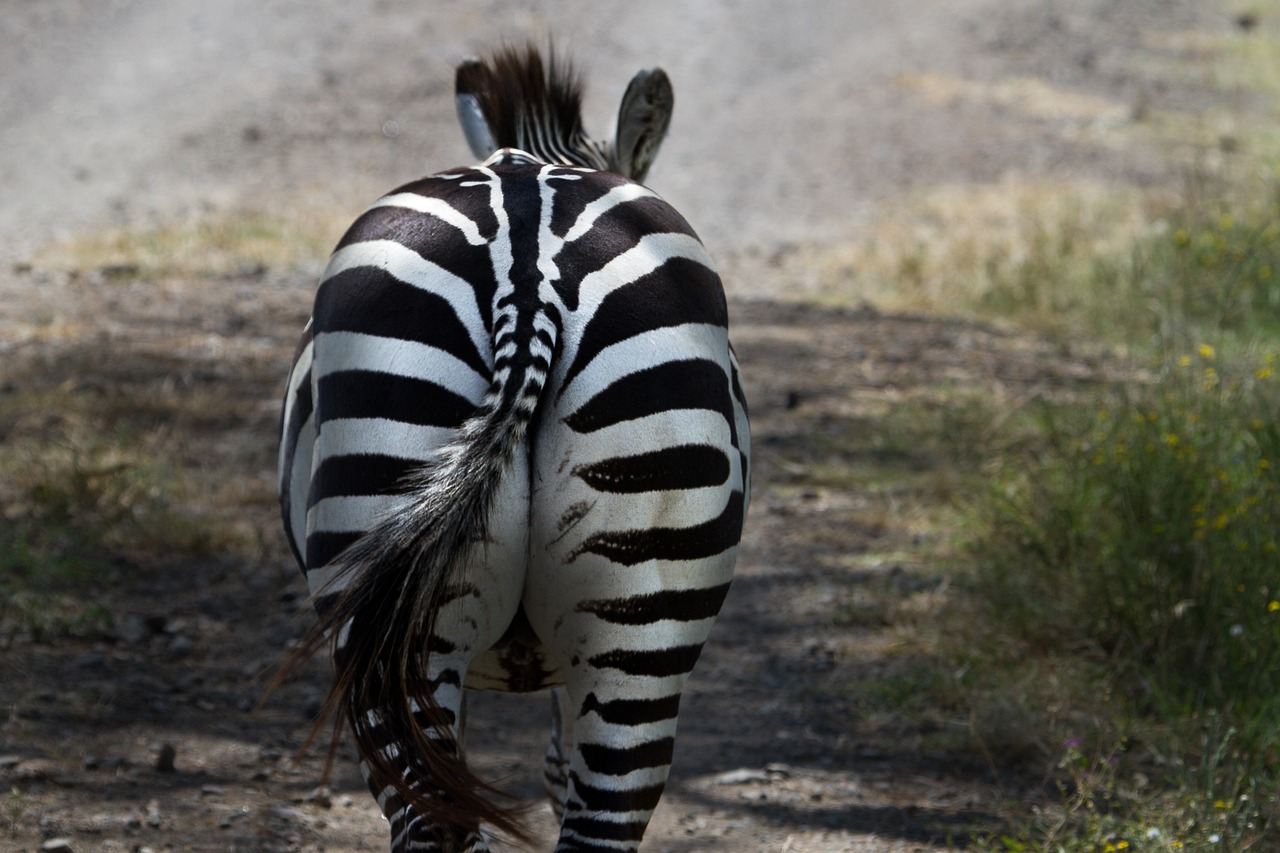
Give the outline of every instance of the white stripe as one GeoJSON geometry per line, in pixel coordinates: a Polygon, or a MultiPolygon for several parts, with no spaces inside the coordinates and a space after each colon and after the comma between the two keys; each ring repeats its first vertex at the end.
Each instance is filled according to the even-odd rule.
{"type": "MultiPolygon", "coordinates": [[[[717,354],[727,351],[727,331],[722,327],[712,324],[688,324],[680,326],[660,328],[638,334],[606,347],[595,356],[559,395],[564,405],[576,408],[608,387],[622,377],[638,371],[670,362],[694,359],[717,360],[717,354]]],[[[569,361],[562,359],[560,363],[567,369],[569,361]]]]}
{"type": "Polygon", "coordinates": [[[343,370],[363,370],[416,379],[430,380],[465,398],[476,406],[482,404],[489,381],[464,362],[445,350],[423,343],[356,332],[342,331],[322,333],[316,340],[317,353],[315,374],[317,379],[343,370]]]}
{"type": "Polygon", "coordinates": [[[397,506],[406,503],[405,495],[381,495],[332,496],[322,499],[308,510],[308,533],[362,533],[366,532],[391,515],[397,506]]]}
{"type": "Polygon", "coordinates": [[[322,424],[313,462],[313,469],[326,459],[340,455],[377,454],[418,461],[426,461],[434,458],[436,450],[455,436],[457,431],[451,428],[410,424],[384,418],[350,418],[330,420],[322,424]]]}
{"type": "Polygon", "coordinates": [[[697,262],[714,271],[714,265],[701,242],[691,235],[675,232],[647,234],[632,248],[616,256],[603,267],[585,277],[580,286],[580,311],[593,314],[601,301],[614,290],[641,278],[671,259],[684,258],[697,262]]]}
{"type": "Polygon", "coordinates": [[[639,529],[685,529],[717,519],[723,514],[731,496],[731,488],[727,484],[689,489],[624,494],[592,491],[590,497],[590,508],[583,517],[587,522],[574,528],[587,535],[595,531],[621,532],[639,529]]]}
{"type": "MultiPolygon", "coordinates": [[[[663,411],[632,420],[618,423],[582,435],[556,430],[553,439],[571,450],[574,465],[586,465],[618,457],[621,447],[627,454],[637,455],[687,444],[703,444],[726,449],[730,444],[730,425],[720,413],[707,409],[684,409],[663,411]]],[[[548,429],[544,434],[551,435],[548,429]]]]}
{"type": "Polygon", "coordinates": [[[394,207],[412,210],[432,216],[456,228],[462,233],[468,244],[478,246],[486,242],[475,222],[442,199],[406,192],[401,192],[384,197],[373,204],[370,210],[382,207],[394,207]]]}
{"type": "Polygon", "coordinates": [[[332,255],[322,278],[321,283],[345,271],[361,267],[375,267],[383,270],[400,281],[446,299],[467,331],[478,353],[490,364],[489,345],[485,324],[471,284],[399,243],[391,240],[375,240],[348,245],[338,250],[332,255]]]}
{"type": "Polygon", "coordinates": [[[655,193],[641,185],[633,183],[627,183],[615,187],[603,196],[588,204],[582,211],[563,239],[564,243],[571,243],[585,235],[600,217],[618,205],[638,199],[650,197],[657,198],[655,193]]]}

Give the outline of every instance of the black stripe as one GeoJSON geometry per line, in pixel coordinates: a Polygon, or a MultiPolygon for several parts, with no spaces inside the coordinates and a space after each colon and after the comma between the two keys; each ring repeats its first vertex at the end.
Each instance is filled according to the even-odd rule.
{"type": "Polygon", "coordinates": [[[334,275],[320,284],[315,303],[314,328],[317,336],[325,332],[348,331],[431,344],[454,355],[482,376],[488,375],[488,368],[449,302],[441,296],[402,282],[382,269],[374,267],[356,267],[334,275]]]}
{"type": "Polygon", "coordinates": [[[315,569],[328,565],[352,544],[364,535],[359,532],[330,532],[318,531],[310,534],[307,538],[306,548],[308,569],[315,569]]]}
{"type": "Polygon", "coordinates": [[[584,553],[594,553],[621,565],[633,565],[650,560],[693,560],[715,556],[736,545],[740,539],[743,521],[743,492],[733,491],[727,503],[725,509],[718,518],[687,528],[654,528],[596,533],[589,537],[569,555],[570,562],[584,553]]]}
{"type": "Polygon", "coordinates": [[[730,464],[727,456],[721,449],[707,445],[680,445],[642,454],[613,458],[576,468],[573,473],[597,491],[613,493],[635,493],[696,488],[720,485],[730,476],[730,464]]]}
{"type": "Polygon", "coordinates": [[[616,822],[582,815],[571,815],[566,817],[562,824],[562,831],[569,831],[583,838],[616,841],[638,841],[643,836],[648,820],[616,822]]]}
{"type": "Polygon", "coordinates": [[[344,370],[326,374],[318,383],[318,418],[321,423],[342,418],[388,418],[409,424],[444,427],[457,427],[476,412],[477,407],[464,397],[432,381],[366,370],[344,370]]]}
{"type": "Polygon", "coordinates": [[[608,724],[638,725],[677,718],[681,695],[679,693],[655,699],[635,700],[614,700],[602,703],[596,697],[594,693],[589,693],[580,709],[580,717],[593,712],[608,724]]]}
{"type": "Polygon", "coordinates": [[[422,464],[413,460],[378,454],[357,454],[326,458],[314,472],[312,479],[314,486],[312,493],[322,498],[335,495],[352,496],[367,496],[403,492],[402,483],[404,476],[422,464]]]}
{"type": "MultiPolygon", "coordinates": [[[[560,847],[560,849],[577,853],[618,853],[619,848],[616,842],[594,841],[589,839],[570,836],[564,843],[571,846],[560,847]]],[[[433,851],[425,851],[425,853],[433,853],[433,851]]]]}
{"type": "Polygon", "coordinates": [[[563,237],[569,230],[587,206],[596,201],[616,186],[626,182],[626,178],[610,173],[600,173],[587,178],[574,181],[557,180],[552,183],[556,190],[554,195],[549,228],[558,236],[563,237]]]}
{"type": "Polygon", "coordinates": [[[644,742],[627,748],[619,748],[589,743],[579,744],[579,751],[589,769],[596,774],[612,776],[622,776],[635,770],[652,767],[660,767],[670,765],[674,751],[674,738],[666,737],[653,741],[644,742]]]}
{"type": "Polygon", "coordinates": [[[696,621],[717,616],[730,585],[726,583],[715,587],[686,590],[671,590],[619,599],[595,600],[582,602],[576,609],[580,612],[591,613],[610,623],[629,625],[646,625],[659,620],[696,621]]]}
{"type": "Polygon", "coordinates": [[[592,786],[582,781],[576,773],[570,773],[574,793],[588,811],[607,811],[618,812],[652,810],[658,805],[665,786],[661,783],[636,789],[616,790],[592,786]]]}
{"type": "Polygon", "coordinates": [[[526,305],[528,296],[533,296],[536,303],[538,285],[542,276],[537,266],[539,253],[539,232],[542,206],[541,183],[537,178],[541,167],[530,165],[514,165],[496,170],[502,177],[502,199],[508,222],[512,256],[510,275],[516,291],[510,296],[517,304],[526,305]]]}
{"type": "Polygon", "coordinates": [[[294,435],[296,436],[302,425],[311,416],[313,409],[313,401],[311,387],[312,368],[309,364],[307,371],[297,383],[297,391],[294,397],[292,416],[295,427],[294,435]]]}
{"type": "Polygon", "coordinates": [[[727,310],[720,278],[714,271],[695,261],[677,257],[669,260],[656,270],[612,292],[603,300],[584,329],[577,353],[566,373],[564,387],[606,347],[652,329],[672,327],[693,323],[727,327],[727,310]]]}
{"type": "Polygon", "coordinates": [[[655,650],[616,650],[593,656],[588,660],[592,666],[603,669],[617,669],[629,675],[638,676],[666,677],[687,674],[693,670],[702,648],[702,643],[698,643],[655,650]]]}
{"type": "Polygon", "coordinates": [[[624,376],[607,387],[565,419],[565,423],[578,433],[585,433],[668,410],[685,409],[708,409],[721,413],[732,423],[732,410],[728,396],[728,385],[724,372],[718,364],[703,358],[664,363],[624,376]]]}

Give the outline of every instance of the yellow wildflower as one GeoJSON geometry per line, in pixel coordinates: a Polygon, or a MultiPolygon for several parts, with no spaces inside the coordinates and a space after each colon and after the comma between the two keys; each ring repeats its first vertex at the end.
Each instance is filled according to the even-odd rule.
{"type": "Polygon", "coordinates": [[[1213,346],[1203,342],[1198,349],[1200,356],[1205,359],[1213,359],[1215,355],[1215,350],[1213,346]]]}

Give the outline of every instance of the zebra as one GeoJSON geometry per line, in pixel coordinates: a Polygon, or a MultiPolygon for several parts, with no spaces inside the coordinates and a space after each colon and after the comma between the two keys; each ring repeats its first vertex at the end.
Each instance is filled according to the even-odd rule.
{"type": "Polygon", "coordinates": [[[330,647],[335,672],[326,707],[353,732],[362,773],[390,826],[392,851],[485,853],[492,832],[529,842],[519,807],[467,769],[462,748],[466,690],[552,691],[552,735],[542,775],[560,826],[557,851],[636,851],[668,778],[681,694],[729,588],[749,497],[749,425],[738,363],[728,340],[726,299],[715,267],[690,225],[642,183],[671,121],[674,91],[661,68],[637,73],[622,99],[613,141],[593,142],[581,128],[582,78],[553,52],[526,45],[463,61],[456,69],[456,112],[478,165],[443,171],[396,189],[368,208],[341,238],[323,275],[289,375],[283,406],[279,471],[282,516],[289,545],[309,584],[319,619],[302,645],[303,655],[330,647]]]}

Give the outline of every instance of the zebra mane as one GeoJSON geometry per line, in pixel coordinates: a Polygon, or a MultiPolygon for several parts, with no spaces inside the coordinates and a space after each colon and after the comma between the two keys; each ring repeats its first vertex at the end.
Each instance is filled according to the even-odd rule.
{"type": "Polygon", "coordinates": [[[581,76],[568,61],[558,59],[553,48],[549,47],[546,59],[536,45],[529,43],[522,47],[504,46],[484,60],[466,60],[457,69],[456,92],[459,99],[471,97],[484,119],[494,148],[515,147],[537,155],[576,153],[580,155],[589,147],[582,125],[581,110],[584,86],[581,76]]]}

